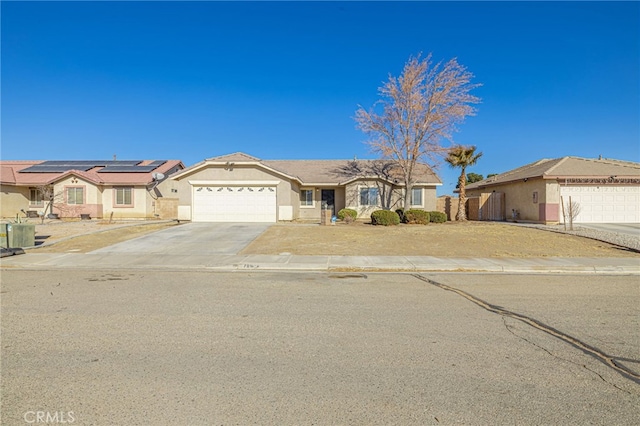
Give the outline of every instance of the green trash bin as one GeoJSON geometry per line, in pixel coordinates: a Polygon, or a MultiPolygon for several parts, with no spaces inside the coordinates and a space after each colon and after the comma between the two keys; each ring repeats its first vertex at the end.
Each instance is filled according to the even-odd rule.
{"type": "Polygon", "coordinates": [[[31,247],[35,246],[35,224],[15,223],[3,224],[6,225],[7,248],[18,248],[31,247]]]}

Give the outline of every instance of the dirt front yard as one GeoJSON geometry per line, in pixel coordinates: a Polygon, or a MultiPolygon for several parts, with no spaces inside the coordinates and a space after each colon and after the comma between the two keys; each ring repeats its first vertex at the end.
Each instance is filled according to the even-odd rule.
{"type": "Polygon", "coordinates": [[[635,256],[640,259],[640,254],[607,243],[581,237],[514,225],[489,222],[448,222],[443,224],[384,226],[374,226],[360,222],[350,224],[339,223],[335,225],[327,226],[296,224],[278,224],[271,227],[244,250],[241,254],[275,254],[288,253],[297,255],[392,256],[476,257],[626,257],[635,256]]]}
{"type": "Polygon", "coordinates": [[[31,250],[38,253],[55,252],[67,252],[84,253],[164,229],[171,226],[177,226],[176,222],[116,222],[110,223],[106,221],[59,221],[48,221],[36,224],[36,248],[31,250]]]}
{"type": "MultiPolygon", "coordinates": [[[[240,254],[274,254],[289,253],[295,255],[394,256],[487,257],[636,257],[640,260],[640,254],[614,245],[586,238],[508,224],[485,222],[449,222],[442,224],[385,226],[374,226],[361,222],[350,224],[339,223],[329,226],[321,226],[317,224],[275,224],[243,250],[240,254]]],[[[184,226],[173,222],[149,222],[109,223],[100,221],[74,222],[52,221],[54,222],[36,225],[36,244],[45,244],[33,252],[67,252],[84,253],[173,226],[184,226]]]]}

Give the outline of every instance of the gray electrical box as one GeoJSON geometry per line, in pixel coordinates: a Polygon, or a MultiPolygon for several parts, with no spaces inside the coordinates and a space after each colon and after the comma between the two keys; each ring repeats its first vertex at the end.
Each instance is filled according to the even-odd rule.
{"type": "Polygon", "coordinates": [[[3,248],[8,248],[7,226],[9,224],[5,223],[0,223],[0,247],[3,248]]]}
{"type": "Polygon", "coordinates": [[[31,247],[35,246],[35,225],[31,224],[26,224],[11,223],[7,224],[3,224],[0,228],[0,234],[4,233],[2,228],[5,228],[6,241],[0,236],[0,242],[7,243],[1,247],[10,248],[18,248],[31,247]]]}

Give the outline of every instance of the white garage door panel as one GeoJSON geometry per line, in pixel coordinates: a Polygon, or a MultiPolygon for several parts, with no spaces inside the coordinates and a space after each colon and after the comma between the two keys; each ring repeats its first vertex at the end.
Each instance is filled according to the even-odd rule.
{"type": "MultiPolygon", "coordinates": [[[[562,186],[561,193],[566,207],[570,197],[573,202],[577,202],[580,206],[580,213],[574,222],[581,223],[640,223],[640,187],[624,186],[602,186],[598,187],[592,186],[562,186]]],[[[560,216],[562,219],[562,211],[560,216]]]]}
{"type": "Polygon", "coordinates": [[[276,222],[276,187],[258,186],[244,186],[240,187],[226,186],[202,186],[193,188],[193,222],[276,222]]]}

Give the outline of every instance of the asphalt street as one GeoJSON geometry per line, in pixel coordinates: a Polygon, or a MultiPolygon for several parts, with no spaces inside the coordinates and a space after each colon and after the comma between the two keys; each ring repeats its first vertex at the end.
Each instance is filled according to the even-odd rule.
{"type": "Polygon", "coordinates": [[[640,423],[640,344],[639,331],[640,284],[636,276],[575,275],[439,274],[216,273],[204,271],[100,270],[4,270],[2,274],[2,424],[26,424],[37,411],[73,417],[75,424],[143,425],[302,424],[441,424],[557,424],[636,425],[640,423]]]}

